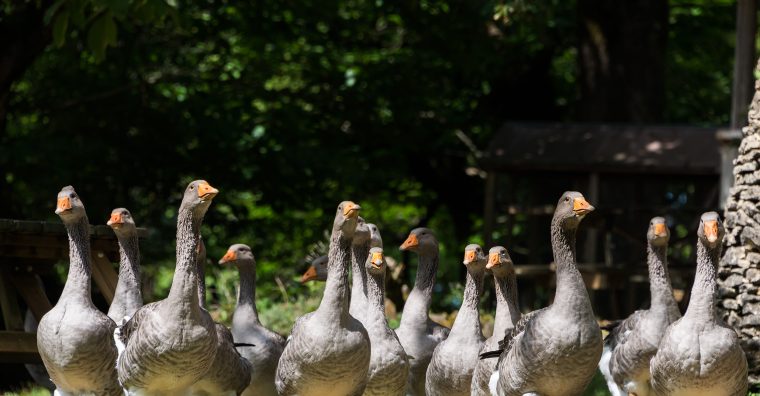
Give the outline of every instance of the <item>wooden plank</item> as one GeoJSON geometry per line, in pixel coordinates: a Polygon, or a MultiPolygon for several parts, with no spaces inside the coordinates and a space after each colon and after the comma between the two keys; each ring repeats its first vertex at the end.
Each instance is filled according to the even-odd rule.
{"type": "Polygon", "coordinates": [[[38,352],[36,341],[36,334],[19,331],[2,331],[0,334],[0,363],[40,363],[41,359],[38,352]]]}
{"type": "Polygon", "coordinates": [[[755,58],[755,43],[757,27],[757,0],[737,0],[736,37],[734,69],[731,110],[731,128],[738,129],[747,124],[748,107],[754,93],[754,81],[753,74],[755,58]]]}
{"type": "Polygon", "coordinates": [[[92,255],[93,263],[92,273],[93,275],[93,279],[108,303],[111,304],[114,296],[118,277],[111,263],[102,251],[93,251],[92,255]]]}
{"type": "Polygon", "coordinates": [[[52,305],[45,292],[44,287],[37,274],[26,272],[12,272],[11,278],[17,289],[38,322],[46,312],[52,309],[52,305]]]}
{"type": "Polygon", "coordinates": [[[6,330],[23,330],[23,317],[22,317],[18,301],[15,288],[7,270],[0,270],[0,284],[3,288],[0,288],[0,310],[2,310],[2,314],[6,330]]]}

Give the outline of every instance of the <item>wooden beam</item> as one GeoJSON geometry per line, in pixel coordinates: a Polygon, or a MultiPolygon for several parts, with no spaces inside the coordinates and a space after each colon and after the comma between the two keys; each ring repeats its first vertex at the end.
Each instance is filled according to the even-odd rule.
{"type": "Polygon", "coordinates": [[[9,275],[20,294],[35,317],[38,322],[46,312],[52,309],[52,305],[45,292],[44,287],[38,275],[27,272],[14,272],[9,275]]]}
{"type": "Polygon", "coordinates": [[[102,251],[93,251],[92,254],[93,263],[92,270],[93,279],[109,305],[110,305],[114,297],[118,277],[111,263],[102,251]]]}
{"type": "Polygon", "coordinates": [[[24,321],[19,306],[15,288],[7,270],[0,270],[0,299],[0,310],[2,310],[2,314],[6,330],[23,330],[23,325],[24,321]]]}
{"type": "Polygon", "coordinates": [[[755,64],[755,54],[757,23],[757,0],[737,0],[736,38],[731,113],[731,129],[739,129],[747,124],[748,108],[754,93],[754,81],[753,72],[755,64]]]}
{"type": "Polygon", "coordinates": [[[0,331],[0,363],[40,363],[41,359],[37,350],[36,337],[36,333],[29,333],[18,331],[0,331]]]}

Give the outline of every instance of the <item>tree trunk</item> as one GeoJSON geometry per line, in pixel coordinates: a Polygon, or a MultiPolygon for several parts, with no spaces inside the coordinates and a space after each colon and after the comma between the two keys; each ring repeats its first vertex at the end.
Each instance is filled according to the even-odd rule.
{"type": "Polygon", "coordinates": [[[760,297],[758,293],[760,282],[760,206],[760,167],[757,162],[760,157],[760,81],[755,82],[755,93],[748,116],[750,124],[744,128],[738,156],[733,169],[734,185],[730,191],[726,202],[725,215],[726,236],[725,240],[726,248],[719,270],[719,292],[720,300],[718,307],[727,323],[740,331],[741,342],[747,356],[751,383],[760,383],[760,297]]]}
{"type": "Polygon", "coordinates": [[[578,0],[579,56],[581,99],[579,105],[579,119],[585,121],[618,122],[656,122],[662,119],[665,94],[664,75],[669,9],[667,0],[635,0],[622,2],[602,0],[578,0]]]}

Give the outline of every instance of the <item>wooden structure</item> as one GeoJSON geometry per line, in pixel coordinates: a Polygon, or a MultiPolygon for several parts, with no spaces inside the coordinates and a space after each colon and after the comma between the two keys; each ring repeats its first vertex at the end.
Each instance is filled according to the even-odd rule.
{"type": "Polygon", "coordinates": [[[535,300],[535,286],[553,286],[553,270],[547,265],[552,259],[548,230],[556,200],[566,190],[579,190],[598,209],[584,221],[578,236],[578,261],[593,297],[608,297],[609,304],[598,302],[601,317],[617,318],[628,314],[646,301],[647,279],[645,234],[650,218],[658,215],[665,216],[671,229],[673,253],[670,257],[671,275],[676,288],[688,290],[693,277],[695,236],[700,213],[718,207],[721,160],[716,135],[717,129],[675,126],[508,123],[496,134],[480,164],[486,172],[485,241],[488,246],[499,243],[507,246],[521,274],[521,295],[526,303],[535,300]],[[533,278],[536,282],[525,282],[525,278],[533,278]]]}
{"type": "MultiPolygon", "coordinates": [[[[0,219],[0,306],[5,330],[0,332],[0,363],[31,363],[40,361],[37,350],[35,333],[24,332],[24,316],[19,298],[38,321],[53,305],[47,296],[40,276],[53,273],[55,263],[68,260],[69,243],[65,227],[60,223],[0,219]]],[[[117,280],[117,274],[112,263],[119,261],[118,247],[115,235],[109,226],[91,226],[92,277],[97,288],[109,304],[113,298],[117,280]]],[[[138,235],[143,238],[148,232],[144,229],[138,229],[138,235]]]]}

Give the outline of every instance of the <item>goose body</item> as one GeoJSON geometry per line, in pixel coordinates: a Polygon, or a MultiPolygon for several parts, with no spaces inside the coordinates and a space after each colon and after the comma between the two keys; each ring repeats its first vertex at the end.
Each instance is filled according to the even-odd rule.
{"type": "Polygon", "coordinates": [[[646,396],[651,393],[650,376],[650,360],[656,353],[667,326],[681,317],[673,294],[667,269],[667,247],[669,232],[664,218],[656,217],[651,220],[647,234],[648,264],[650,283],[651,307],[646,310],[640,310],[635,312],[616,326],[605,339],[604,353],[599,368],[604,373],[613,395],[623,395],[634,394],[638,396],[646,396]]]}
{"type": "Polygon", "coordinates": [[[129,319],[143,304],[141,291],[139,242],[135,223],[130,212],[124,208],[118,208],[113,210],[107,223],[114,231],[118,239],[120,260],[119,267],[119,276],[112,303],[107,314],[114,322],[119,323],[129,319]]]}
{"type": "Polygon", "coordinates": [[[129,394],[140,395],[170,395],[183,394],[206,373],[214,360],[217,350],[217,332],[215,324],[208,313],[199,303],[196,257],[199,241],[201,222],[213,198],[219,192],[204,181],[198,180],[190,183],[186,189],[178,215],[177,228],[177,263],[169,296],[165,299],[143,306],[124,324],[118,328],[114,336],[122,346],[117,363],[119,380],[129,394]]]}
{"type": "Polygon", "coordinates": [[[419,396],[425,396],[426,372],[434,351],[438,344],[448,337],[449,329],[430,320],[428,312],[431,304],[431,300],[439,259],[438,243],[431,230],[424,228],[418,228],[411,231],[406,241],[402,244],[401,249],[416,252],[419,256],[419,264],[414,286],[405,304],[400,323],[396,333],[405,351],[410,358],[410,369],[407,387],[407,394],[419,396]]]}
{"type": "MultiPolygon", "coordinates": [[[[499,342],[503,339],[505,334],[513,330],[521,315],[518,306],[516,276],[512,261],[506,249],[501,246],[495,246],[489,250],[489,259],[486,268],[493,273],[497,304],[494,325],[493,335],[484,341],[480,353],[499,349],[499,342]]],[[[497,367],[498,359],[478,359],[473,374],[471,388],[471,395],[476,396],[490,396],[489,383],[491,376],[497,367]]]]}
{"type": "Polygon", "coordinates": [[[252,250],[245,244],[235,244],[230,247],[225,255],[218,263],[223,264],[233,264],[237,266],[240,276],[240,285],[237,304],[232,319],[232,335],[237,343],[253,344],[237,348],[241,355],[251,363],[250,378],[250,383],[242,394],[246,396],[276,396],[275,375],[278,361],[284,348],[285,340],[282,336],[261,325],[255,303],[256,264],[252,250]]]}
{"type": "Polygon", "coordinates": [[[486,259],[481,247],[474,244],[466,246],[464,263],[467,267],[467,273],[465,289],[462,304],[448,337],[439,344],[435,349],[426,373],[426,394],[430,396],[469,396],[471,391],[472,374],[478,360],[478,354],[483,344],[484,339],[481,329],[478,306],[482,290],[486,259]]]}
{"type": "Polygon", "coordinates": [[[366,386],[370,355],[370,345],[367,332],[363,325],[348,312],[348,285],[347,274],[351,259],[351,247],[359,206],[347,200],[339,205],[334,222],[330,243],[327,283],[323,297],[318,310],[298,318],[292,330],[292,335],[284,349],[276,370],[276,385],[279,395],[321,396],[360,395],[366,386]]]}
{"type": "Polygon", "coordinates": [[[565,192],[559,202],[552,221],[552,244],[557,265],[557,288],[553,304],[521,319],[506,347],[498,364],[497,394],[501,396],[515,396],[533,393],[544,396],[562,396],[581,395],[594,374],[602,352],[601,333],[594,316],[586,289],[575,262],[575,232],[582,218],[593,209],[579,192],[565,192]]]}
{"type": "Polygon", "coordinates": [[[56,212],[62,219],[66,227],[69,238],[70,267],[64,290],[55,306],[41,318],[37,328],[37,342],[39,353],[52,381],[55,385],[57,394],[64,395],[94,394],[101,395],[118,395],[123,394],[114,368],[117,352],[112,336],[116,324],[93,305],[91,298],[91,261],[89,235],[89,224],[83,204],[72,187],[68,185],[59,192],[56,212]]]}
{"type": "Polygon", "coordinates": [[[405,394],[409,367],[408,358],[395,333],[388,325],[385,315],[384,298],[386,265],[382,248],[373,247],[366,262],[367,280],[367,297],[368,307],[362,321],[371,337],[371,354],[367,386],[363,395],[374,396],[400,396],[405,394]]]}
{"type": "MultiPolygon", "coordinates": [[[[219,323],[215,323],[215,327],[217,339],[216,354],[211,365],[205,374],[195,383],[191,387],[191,394],[198,396],[209,396],[220,395],[231,396],[240,395],[249,384],[251,379],[251,363],[240,355],[235,346],[231,331],[225,326],[219,323]]],[[[205,308],[206,295],[205,284],[205,270],[206,254],[205,245],[201,239],[198,246],[197,269],[199,276],[198,288],[199,302],[200,306],[205,308]]]]}
{"type": "Polygon", "coordinates": [[[682,396],[733,396],[746,395],[748,387],[747,372],[747,361],[739,343],[736,332],[717,317],[715,310],[716,288],[716,274],[724,231],[717,212],[708,212],[702,215],[698,231],[697,258],[697,270],[688,308],[683,317],[669,326],[651,363],[651,384],[655,395],[682,396]]]}

